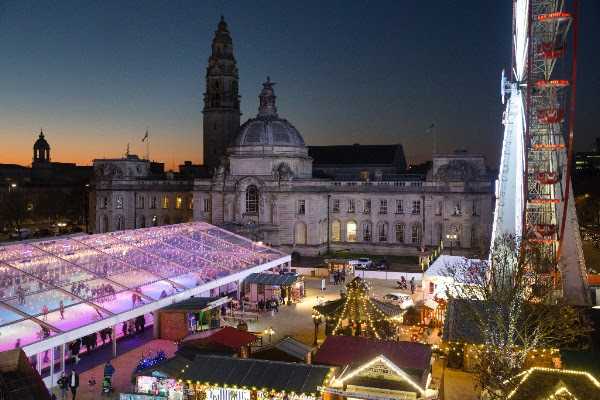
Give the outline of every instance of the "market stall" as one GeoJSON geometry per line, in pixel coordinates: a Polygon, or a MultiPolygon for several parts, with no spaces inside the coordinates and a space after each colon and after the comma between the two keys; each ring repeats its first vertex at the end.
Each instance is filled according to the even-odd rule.
{"type": "Polygon", "coordinates": [[[305,296],[304,283],[303,277],[294,273],[282,273],[278,274],[268,273],[252,273],[243,282],[245,300],[252,304],[257,304],[260,302],[266,302],[276,300],[281,303],[285,302],[290,303],[299,301],[305,296]]]}

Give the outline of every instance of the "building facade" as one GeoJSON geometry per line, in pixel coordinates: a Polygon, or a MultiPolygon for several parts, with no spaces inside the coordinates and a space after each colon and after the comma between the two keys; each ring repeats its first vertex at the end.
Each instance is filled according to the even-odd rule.
{"type": "Polygon", "coordinates": [[[98,183],[94,197],[95,232],[176,222],[192,218],[218,225],[291,252],[313,255],[341,250],[382,254],[415,255],[444,241],[448,244],[449,236],[458,252],[472,253],[487,248],[491,229],[494,194],[492,180],[487,172],[483,156],[461,152],[449,154],[435,154],[430,168],[418,173],[408,170],[402,145],[307,146],[300,132],[288,121],[278,115],[273,82],[268,77],[259,96],[258,114],[240,126],[238,75],[231,38],[226,24],[222,19],[215,34],[207,69],[204,114],[204,168],[209,174],[191,181],[192,174],[186,174],[184,179],[160,179],[151,177],[148,161],[137,159],[95,160],[94,166],[98,183]],[[168,196],[170,207],[148,209],[148,202],[168,196]],[[146,199],[143,208],[134,207],[136,196],[146,199]],[[181,196],[183,208],[170,208],[181,196]]]}

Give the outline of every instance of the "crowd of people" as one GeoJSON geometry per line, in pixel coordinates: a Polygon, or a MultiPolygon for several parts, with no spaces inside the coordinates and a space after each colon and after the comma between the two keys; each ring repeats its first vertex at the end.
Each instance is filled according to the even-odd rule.
{"type": "Polygon", "coordinates": [[[76,282],[71,285],[71,293],[82,298],[89,299],[95,299],[95,301],[100,303],[104,302],[113,301],[116,296],[116,291],[112,284],[101,284],[98,286],[93,288],[84,282],[76,282]]]}

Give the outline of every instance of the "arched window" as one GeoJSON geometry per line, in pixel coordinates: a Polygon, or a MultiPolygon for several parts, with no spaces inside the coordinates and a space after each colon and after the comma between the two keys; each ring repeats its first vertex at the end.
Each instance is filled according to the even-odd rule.
{"type": "Polygon", "coordinates": [[[258,204],[259,206],[259,193],[257,187],[251,184],[246,190],[246,214],[258,214],[259,209],[258,204]]]}
{"type": "Polygon", "coordinates": [[[422,236],[422,232],[421,225],[420,223],[416,223],[412,225],[411,232],[411,240],[412,244],[420,245],[421,244],[422,236]]]}
{"type": "Polygon", "coordinates": [[[395,227],[395,237],[396,241],[400,243],[404,243],[405,231],[405,227],[404,223],[397,223],[395,227]]]}
{"type": "Polygon", "coordinates": [[[378,228],[378,241],[381,242],[386,242],[388,239],[388,224],[385,222],[381,223],[379,223],[378,228]]]}
{"type": "Polygon", "coordinates": [[[372,226],[371,222],[362,222],[362,237],[363,241],[367,241],[368,242],[372,240],[372,226]]]}
{"type": "Polygon", "coordinates": [[[123,216],[117,216],[116,223],[116,230],[123,230],[124,228],[124,220],[123,216]]]}
{"type": "Polygon", "coordinates": [[[306,224],[302,222],[298,222],[296,225],[295,230],[295,244],[299,245],[303,245],[307,244],[307,228],[306,224]]]}
{"type": "Polygon", "coordinates": [[[352,221],[348,221],[346,225],[346,240],[349,242],[353,242],[357,241],[357,226],[356,222],[352,221]]]}
{"type": "Polygon", "coordinates": [[[337,242],[341,241],[341,224],[338,220],[334,220],[331,225],[331,241],[337,242]]]}

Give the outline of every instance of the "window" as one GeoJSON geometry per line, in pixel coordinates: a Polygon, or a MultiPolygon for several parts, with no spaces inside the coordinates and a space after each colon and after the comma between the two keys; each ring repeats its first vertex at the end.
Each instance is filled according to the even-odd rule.
{"type": "Polygon", "coordinates": [[[477,227],[474,225],[472,225],[471,228],[470,247],[471,248],[478,248],[478,236],[477,227]]]}
{"type": "Polygon", "coordinates": [[[331,240],[335,242],[339,242],[341,239],[341,223],[336,220],[332,222],[331,229],[331,240]]]}
{"type": "Polygon", "coordinates": [[[412,244],[420,245],[421,243],[421,239],[422,235],[421,226],[420,224],[414,224],[413,226],[412,224],[411,235],[411,240],[412,244]]]}
{"type": "Polygon", "coordinates": [[[456,200],[454,203],[454,207],[452,213],[453,216],[458,216],[462,215],[461,203],[460,200],[456,200]]]}
{"type": "Polygon", "coordinates": [[[364,199],[363,204],[363,213],[366,214],[370,214],[371,212],[371,200],[369,199],[364,199]]]}
{"type": "Polygon", "coordinates": [[[372,232],[371,223],[369,222],[364,222],[363,225],[363,241],[371,241],[372,237],[372,232]]]}
{"type": "Polygon", "coordinates": [[[246,214],[258,214],[259,193],[257,187],[253,185],[247,187],[246,194],[246,214]]]}
{"type": "Polygon", "coordinates": [[[101,197],[100,202],[100,208],[102,209],[106,209],[108,206],[108,197],[101,197]]]}
{"type": "Polygon", "coordinates": [[[141,209],[143,209],[145,205],[145,199],[142,195],[138,195],[136,198],[136,208],[141,209]]]}
{"type": "Polygon", "coordinates": [[[396,214],[404,214],[403,200],[396,200],[396,214]]]}
{"type": "Polygon", "coordinates": [[[379,214],[387,214],[387,210],[388,206],[387,200],[380,200],[379,205],[379,214]]]}
{"type": "Polygon", "coordinates": [[[339,213],[340,211],[340,199],[333,199],[332,210],[333,213],[339,213]]]}
{"type": "Polygon", "coordinates": [[[420,200],[416,200],[412,202],[412,214],[415,215],[420,215],[421,209],[421,204],[420,200]]]}
{"type": "Polygon", "coordinates": [[[355,200],[353,199],[348,199],[348,207],[347,212],[350,213],[355,213],[355,200]]]}
{"type": "Polygon", "coordinates": [[[102,218],[102,224],[101,231],[104,233],[109,232],[109,220],[108,216],[104,215],[102,218]]]}
{"type": "Polygon", "coordinates": [[[478,208],[478,202],[477,200],[473,200],[472,203],[472,216],[477,216],[479,215],[478,208]]]}
{"type": "Polygon", "coordinates": [[[169,207],[169,197],[166,195],[164,195],[162,199],[162,208],[164,209],[168,209],[169,207]]]}
{"type": "Polygon", "coordinates": [[[381,242],[386,242],[388,239],[388,224],[386,223],[380,223],[378,226],[378,241],[381,242]]]}
{"type": "Polygon", "coordinates": [[[156,209],[157,207],[157,198],[156,196],[152,196],[150,202],[149,208],[152,209],[156,209]]]}
{"type": "Polygon", "coordinates": [[[395,227],[395,237],[397,242],[402,243],[404,242],[405,230],[405,225],[402,223],[397,223],[395,227]]]}
{"type": "Polygon", "coordinates": [[[179,195],[176,196],[175,207],[177,209],[181,209],[183,206],[183,197],[179,195]]]}
{"type": "Polygon", "coordinates": [[[206,213],[210,213],[211,211],[211,198],[204,198],[203,201],[203,212],[206,213]]]}
{"type": "Polygon", "coordinates": [[[352,221],[348,221],[346,227],[346,233],[347,241],[350,242],[355,242],[357,239],[357,226],[356,222],[352,221]]]}
{"type": "Polygon", "coordinates": [[[118,209],[122,209],[123,207],[123,197],[121,196],[117,196],[116,199],[115,203],[115,207],[118,209]]]}
{"type": "Polygon", "coordinates": [[[194,204],[193,197],[189,197],[188,202],[188,208],[189,210],[193,210],[194,206],[194,204]]]}
{"type": "Polygon", "coordinates": [[[443,203],[444,202],[440,201],[436,203],[436,210],[435,215],[437,216],[441,216],[442,214],[443,207],[443,203]]]}
{"type": "Polygon", "coordinates": [[[307,242],[307,225],[302,222],[300,222],[296,224],[295,231],[295,244],[301,245],[305,245],[307,242]]]}
{"type": "Polygon", "coordinates": [[[297,214],[300,215],[305,215],[306,213],[306,207],[305,200],[298,200],[297,203],[297,214]]]}

